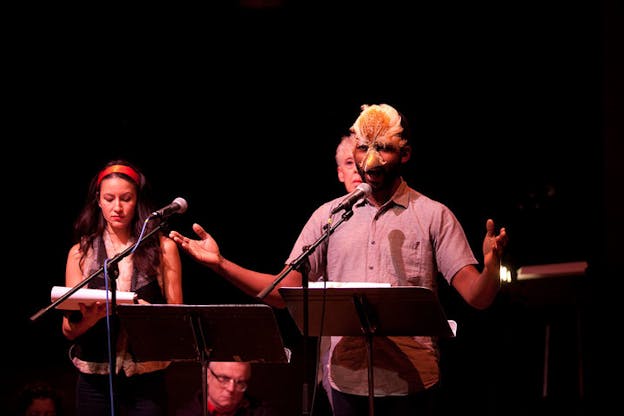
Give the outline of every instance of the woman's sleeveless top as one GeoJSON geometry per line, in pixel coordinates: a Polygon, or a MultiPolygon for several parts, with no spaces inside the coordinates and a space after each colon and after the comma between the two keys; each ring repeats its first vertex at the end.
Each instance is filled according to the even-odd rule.
{"type": "MultiPolygon", "coordinates": [[[[107,318],[103,318],[85,333],[76,339],[70,349],[70,358],[77,369],[84,373],[93,374],[109,374],[109,368],[107,318]]],[[[116,374],[123,370],[127,376],[145,373],[163,369],[169,365],[171,361],[157,361],[137,362],[134,358],[131,345],[126,332],[120,328],[120,323],[117,316],[109,316],[112,336],[117,338],[116,347],[116,374]]],[[[130,279],[130,290],[136,293],[138,298],[153,304],[162,304],[166,303],[157,274],[150,276],[145,273],[134,268],[131,254],[118,263],[119,274],[118,279],[130,279]]],[[[95,240],[93,249],[89,252],[85,261],[84,274],[85,278],[102,268],[107,257],[106,248],[102,237],[95,240]]],[[[107,284],[103,272],[87,283],[87,288],[105,289],[107,284]]],[[[108,278],[113,279],[113,275],[108,278]]]]}

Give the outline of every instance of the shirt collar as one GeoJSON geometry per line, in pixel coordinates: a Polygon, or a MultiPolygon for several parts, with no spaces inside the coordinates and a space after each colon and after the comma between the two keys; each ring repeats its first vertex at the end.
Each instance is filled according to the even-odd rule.
{"type": "Polygon", "coordinates": [[[409,188],[406,182],[401,178],[401,182],[400,184],[390,199],[390,200],[385,203],[384,206],[389,206],[392,204],[398,205],[406,209],[409,204],[409,188]]]}

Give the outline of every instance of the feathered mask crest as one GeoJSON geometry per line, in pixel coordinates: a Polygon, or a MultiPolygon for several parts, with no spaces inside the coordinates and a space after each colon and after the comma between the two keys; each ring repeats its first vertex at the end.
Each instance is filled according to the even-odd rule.
{"type": "MultiPolygon", "coordinates": [[[[351,129],[355,134],[360,142],[369,143],[385,138],[389,139],[395,136],[400,136],[403,131],[401,124],[401,115],[391,106],[386,104],[372,105],[365,104],[361,106],[362,112],[356,120],[351,129]]],[[[401,140],[400,145],[403,146],[407,140],[401,140]]]]}

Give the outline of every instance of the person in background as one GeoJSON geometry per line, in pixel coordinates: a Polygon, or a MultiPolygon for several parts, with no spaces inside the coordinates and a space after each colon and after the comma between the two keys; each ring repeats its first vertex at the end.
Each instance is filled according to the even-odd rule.
{"type": "MultiPolygon", "coordinates": [[[[79,372],[76,389],[76,416],[101,416],[114,414],[156,416],[166,414],[168,405],[165,372],[170,362],[166,361],[135,362],[126,332],[119,330],[119,323],[115,316],[110,316],[110,302],[94,302],[80,305],[80,311],[64,315],[62,322],[62,331],[65,337],[72,342],[69,353],[72,362],[79,372]],[[115,339],[116,367],[112,379],[109,368],[110,358],[107,346],[110,339],[115,339]],[[115,413],[111,412],[111,396],[116,406],[115,413]],[[111,394],[111,385],[115,385],[115,392],[111,394]]],[[[102,168],[90,181],[86,202],[74,224],[75,243],[68,252],[66,267],[66,286],[73,287],[102,268],[107,260],[135,245],[143,233],[149,232],[157,221],[150,220],[153,209],[149,196],[149,187],[145,176],[137,167],[124,160],[113,160],[102,168]]],[[[135,292],[140,303],[161,304],[179,304],[183,302],[181,274],[182,270],[178,248],[174,242],[161,232],[145,239],[132,252],[117,263],[116,290],[135,292]]],[[[110,288],[110,273],[100,273],[87,284],[88,288],[101,289],[110,288]]]]}
{"type": "MultiPolygon", "coordinates": [[[[207,415],[212,416],[276,416],[275,410],[266,402],[249,395],[247,391],[252,374],[252,365],[248,362],[220,362],[212,361],[207,368],[207,415]]],[[[191,400],[176,411],[176,416],[202,416],[204,409],[203,396],[201,388],[193,396],[191,400]]]]}
{"type": "Polygon", "coordinates": [[[350,134],[342,137],[336,149],[335,160],[336,160],[338,180],[344,184],[346,192],[349,193],[353,191],[362,181],[356,166],[353,154],[355,147],[356,140],[354,135],[350,134]]]}
{"type": "MultiPolygon", "coordinates": [[[[482,243],[483,265],[479,267],[460,222],[449,208],[410,187],[402,177],[402,169],[413,156],[426,157],[413,151],[407,121],[394,107],[384,104],[362,105],[360,114],[350,128],[356,139],[354,157],[360,177],[371,187],[370,196],[331,213],[343,203],[344,197],[336,198],[323,204],[314,211],[299,235],[280,275],[289,271],[270,293],[262,299],[273,307],[287,307],[277,288],[301,286],[302,273],[291,266],[304,250],[319,240],[326,231],[326,225],[348,212],[351,216],[308,256],[307,280],[316,281],[323,275],[328,281],[382,283],[394,286],[422,286],[437,292],[436,279],[439,272],[468,304],[477,309],[486,309],[493,303],[500,286],[499,270],[501,256],[509,238],[502,227],[497,234],[493,219],[486,219],[486,232],[482,243]]],[[[438,343],[436,337],[416,335],[412,336],[376,336],[373,344],[374,368],[374,408],[379,414],[400,415],[408,414],[431,415],[435,413],[436,395],[440,379],[438,343]]],[[[332,389],[332,403],[335,416],[354,416],[367,414],[369,407],[367,348],[365,337],[332,336],[329,357],[328,376],[332,389]]],[[[193,230],[200,239],[191,239],[172,229],[169,235],[187,253],[247,293],[256,296],[272,285],[277,275],[253,271],[234,263],[223,256],[216,241],[200,224],[193,224],[193,230]]]]}
{"type": "Polygon", "coordinates": [[[40,381],[26,384],[18,394],[17,401],[17,416],[62,416],[62,400],[60,394],[51,385],[46,382],[40,381]]]}

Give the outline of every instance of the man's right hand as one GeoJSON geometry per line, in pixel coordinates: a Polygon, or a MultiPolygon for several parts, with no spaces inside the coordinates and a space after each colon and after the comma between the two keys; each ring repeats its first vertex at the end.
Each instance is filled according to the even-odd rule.
{"type": "Polygon", "coordinates": [[[169,236],[175,242],[186,252],[190,255],[197,261],[209,267],[214,267],[218,266],[220,259],[220,254],[218,245],[214,239],[205,231],[201,225],[195,223],[192,227],[194,231],[200,240],[188,238],[176,231],[170,231],[169,236]]]}

